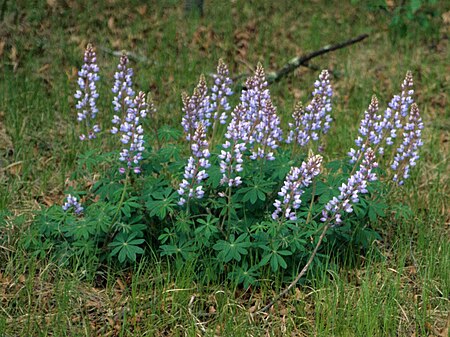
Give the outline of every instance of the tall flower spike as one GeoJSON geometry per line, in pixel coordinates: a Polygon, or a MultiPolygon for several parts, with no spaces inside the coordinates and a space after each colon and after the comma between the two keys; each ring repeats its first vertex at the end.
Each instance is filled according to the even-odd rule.
{"type": "MultiPolygon", "coordinates": [[[[133,69],[129,67],[129,61],[127,56],[124,53],[120,58],[118,69],[114,76],[115,81],[113,86],[112,91],[115,95],[113,102],[114,111],[120,115],[114,115],[112,123],[117,125],[121,123],[122,118],[128,113],[128,109],[134,108],[134,102],[133,102],[135,94],[134,90],[132,88],[133,83],[132,81],[133,73],[133,69]]],[[[118,128],[114,126],[111,130],[111,133],[115,134],[118,132],[118,128]]]]}
{"type": "Polygon", "coordinates": [[[135,95],[134,89],[133,91],[132,87],[133,83],[132,78],[134,74],[133,69],[129,67],[129,59],[124,53],[120,58],[119,62],[118,69],[114,76],[115,82],[112,91],[116,95],[113,100],[114,110],[118,112],[122,110],[125,105],[131,105],[135,95]]]}
{"type": "Polygon", "coordinates": [[[233,94],[231,87],[233,83],[229,76],[229,71],[227,66],[223,60],[219,59],[217,70],[217,74],[214,74],[214,84],[211,90],[211,110],[214,111],[213,120],[214,118],[214,124],[218,119],[221,124],[225,124],[227,119],[227,113],[231,108],[228,101],[228,97],[233,94]],[[220,116],[219,115],[220,110],[223,110],[220,116]]]}
{"type": "Polygon", "coordinates": [[[189,159],[184,172],[184,178],[179,186],[178,193],[180,196],[179,205],[185,204],[189,199],[194,198],[201,199],[204,195],[204,191],[201,183],[209,176],[206,171],[210,166],[209,159],[210,155],[208,147],[208,143],[206,140],[206,129],[200,121],[192,138],[192,142],[191,147],[192,155],[189,159]]]}
{"type": "Polygon", "coordinates": [[[183,111],[184,113],[181,124],[186,135],[186,140],[191,141],[193,135],[197,129],[199,123],[202,123],[206,130],[211,123],[210,119],[212,111],[210,100],[210,98],[207,94],[208,90],[206,83],[205,77],[201,74],[198,84],[190,98],[186,93],[182,94],[183,111]]]}
{"type": "Polygon", "coordinates": [[[290,135],[287,142],[291,142],[295,139],[300,146],[306,146],[311,141],[318,141],[320,133],[326,134],[329,130],[332,119],[330,114],[332,110],[331,101],[333,93],[329,77],[329,73],[327,70],[323,70],[319,76],[319,79],[315,82],[314,87],[315,87],[312,93],[313,97],[312,101],[308,104],[304,110],[302,109],[300,114],[296,113],[294,119],[294,123],[289,123],[291,130],[290,135]],[[295,119],[299,117],[299,121],[295,119]]]}
{"type": "Polygon", "coordinates": [[[325,222],[328,221],[334,221],[336,225],[340,224],[342,222],[341,215],[341,211],[343,210],[348,213],[353,212],[352,204],[359,202],[359,194],[363,194],[368,193],[367,184],[377,179],[375,173],[371,173],[374,167],[375,169],[378,165],[375,160],[375,152],[369,147],[364,154],[365,156],[360,166],[359,170],[348,179],[347,183],[343,183],[339,189],[341,193],[338,197],[335,197],[326,204],[322,212],[321,221],[325,222]]]}
{"type": "Polygon", "coordinates": [[[280,212],[281,214],[281,222],[283,219],[296,220],[297,218],[295,211],[301,206],[301,197],[304,192],[304,188],[308,187],[312,182],[313,178],[319,174],[321,169],[322,159],[321,155],[314,155],[309,158],[307,162],[303,162],[300,168],[292,166],[285,180],[283,186],[278,194],[283,199],[281,200],[277,199],[273,205],[274,205],[276,209],[272,215],[273,220],[280,219],[280,212]]]}
{"type": "Polygon", "coordinates": [[[258,63],[254,76],[248,79],[246,83],[246,90],[243,90],[241,97],[241,103],[245,112],[244,119],[246,122],[248,140],[244,140],[249,144],[248,148],[252,151],[251,159],[264,158],[271,160],[275,159],[272,151],[278,147],[278,142],[282,140],[282,131],[280,127],[280,121],[276,113],[276,109],[272,102],[266,80],[264,68],[258,63]]]}
{"type": "Polygon", "coordinates": [[[357,149],[352,149],[347,153],[350,157],[350,163],[354,163],[357,162],[368,147],[375,148],[380,142],[382,138],[382,129],[380,129],[379,122],[382,117],[378,114],[379,106],[377,97],[373,94],[371,102],[367,110],[365,111],[364,116],[360,123],[359,131],[359,135],[355,142],[357,149]]]}
{"type": "MultiPolygon", "coordinates": [[[[402,91],[400,95],[394,95],[384,113],[383,119],[379,123],[379,129],[384,131],[386,145],[393,145],[394,140],[397,136],[397,130],[402,129],[402,120],[407,116],[410,106],[414,102],[412,96],[414,94],[412,73],[408,71],[402,84],[402,91]]],[[[385,148],[379,147],[377,152],[383,153],[385,148]]]]}
{"type": "Polygon", "coordinates": [[[121,136],[121,140],[122,144],[127,145],[120,153],[120,161],[125,163],[127,167],[121,167],[118,172],[124,174],[127,169],[132,169],[134,173],[139,174],[141,171],[140,166],[140,162],[142,159],[142,154],[145,149],[143,135],[144,132],[141,123],[140,119],[146,117],[148,113],[148,107],[146,102],[145,93],[139,92],[133,102],[133,107],[128,109],[127,115],[122,122],[119,129],[121,136]]]}
{"type": "Polygon", "coordinates": [[[248,136],[247,135],[249,122],[244,120],[244,116],[245,112],[242,103],[237,105],[231,115],[232,118],[227,127],[227,131],[225,134],[226,141],[222,146],[221,154],[218,156],[221,160],[220,165],[220,171],[222,174],[222,178],[220,182],[221,185],[228,185],[229,187],[238,186],[242,183],[239,173],[243,170],[243,154],[247,147],[248,136]]]}
{"type": "Polygon", "coordinates": [[[84,209],[78,201],[77,198],[69,194],[67,197],[66,201],[62,207],[63,210],[66,211],[73,207],[73,209],[76,215],[81,215],[84,209]]]}
{"type": "MultiPolygon", "coordinates": [[[[78,84],[79,88],[76,92],[74,96],[78,101],[75,108],[78,110],[77,116],[77,120],[81,122],[85,121],[88,131],[89,129],[87,138],[90,139],[96,138],[95,134],[101,131],[97,124],[91,125],[97,114],[98,110],[96,103],[98,96],[96,85],[96,83],[99,79],[99,68],[96,63],[96,54],[92,44],[88,44],[84,54],[84,63],[81,69],[78,73],[78,84]]],[[[86,139],[86,135],[82,133],[79,137],[81,141],[86,139]]]]}
{"type": "Polygon", "coordinates": [[[302,146],[305,146],[309,141],[309,137],[304,130],[302,126],[302,117],[305,112],[305,110],[301,102],[297,102],[295,106],[292,116],[295,123],[288,123],[290,131],[288,137],[286,141],[288,143],[296,142],[302,146]]]}
{"type": "Polygon", "coordinates": [[[407,124],[404,126],[403,141],[397,149],[391,168],[396,172],[394,175],[393,180],[401,186],[409,176],[410,168],[415,166],[419,156],[418,152],[423,143],[421,139],[421,131],[423,128],[422,120],[419,113],[419,109],[416,103],[412,103],[410,114],[407,124]]]}

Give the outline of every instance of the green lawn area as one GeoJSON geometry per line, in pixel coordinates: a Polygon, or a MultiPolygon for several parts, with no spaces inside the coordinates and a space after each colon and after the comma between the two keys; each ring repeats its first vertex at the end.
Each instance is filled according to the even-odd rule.
{"type": "MultiPolygon", "coordinates": [[[[450,321],[450,252],[449,205],[450,61],[448,43],[450,31],[450,5],[443,1],[407,1],[423,5],[407,21],[405,13],[396,11],[395,1],[388,1],[385,9],[362,1],[205,1],[203,16],[184,12],[183,1],[167,0],[90,1],[86,0],[2,1],[0,6],[0,337],[25,336],[415,336],[448,336],[450,321]],[[393,95],[398,93],[406,71],[411,70],[414,77],[415,98],[425,125],[419,163],[406,184],[389,196],[393,203],[402,203],[412,209],[409,219],[398,218],[396,209],[389,209],[387,217],[369,224],[382,236],[367,253],[348,252],[348,256],[333,256],[320,266],[309,271],[306,278],[266,313],[258,311],[288,284],[283,278],[270,275],[261,279],[260,286],[247,289],[227,281],[204,284],[195,279],[198,265],[162,258],[156,249],[131,266],[120,268],[104,265],[97,269],[81,261],[70,267],[60,265],[51,256],[51,246],[43,255],[35,256],[26,247],[38,209],[64,203],[65,192],[75,185],[73,173],[77,168],[76,157],[88,149],[78,138],[74,93],[84,50],[88,43],[94,43],[102,71],[99,89],[104,107],[112,100],[112,80],[121,50],[129,52],[137,87],[152,94],[157,110],[158,125],[167,124],[181,131],[182,105],[180,96],[183,91],[191,92],[203,72],[209,81],[220,57],[228,64],[232,78],[252,72],[260,61],[268,73],[279,70],[291,59],[361,35],[368,34],[366,39],[353,45],[316,57],[270,86],[271,95],[285,127],[296,102],[307,98],[321,69],[330,69],[335,96],[333,100],[333,125],[328,136],[325,158],[344,158],[358,133],[358,124],[374,93],[379,99],[382,112],[393,95]],[[392,19],[406,19],[404,28],[392,19]]],[[[81,176],[79,183],[88,191],[105,168],[99,167],[81,176]]],[[[103,129],[111,128],[112,107],[99,112],[98,119],[103,129]]],[[[104,150],[115,147],[110,137],[95,143],[104,150]]]]}

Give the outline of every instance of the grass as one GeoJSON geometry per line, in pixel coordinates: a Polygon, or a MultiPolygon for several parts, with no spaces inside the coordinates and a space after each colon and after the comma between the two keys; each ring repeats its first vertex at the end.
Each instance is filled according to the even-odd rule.
{"type": "MultiPolygon", "coordinates": [[[[0,283],[0,336],[215,336],[283,336],[446,336],[449,327],[450,251],[448,220],[448,145],[450,125],[448,102],[448,26],[442,25],[439,38],[431,40],[413,31],[394,45],[389,38],[388,14],[359,5],[344,4],[338,1],[276,4],[268,1],[248,2],[206,2],[204,18],[184,17],[179,1],[104,1],[22,1],[4,1],[3,22],[0,28],[0,204],[0,283]],[[333,82],[337,95],[334,106],[334,123],[327,150],[331,157],[344,156],[356,135],[358,122],[373,93],[377,94],[383,108],[393,94],[397,93],[406,70],[411,69],[415,78],[416,96],[426,127],[421,161],[407,185],[391,199],[410,205],[413,215],[409,220],[396,220],[394,210],[389,221],[373,224],[382,233],[383,241],[374,243],[374,251],[364,256],[350,256],[347,264],[332,259],[322,268],[309,271],[308,280],[265,315],[255,312],[284,286],[280,279],[263,279],[261,289],[246,291],[227,283],[202,286],[195,282],[195,265],[186,266],[149,256],[132,270],[92,270],[84,262],[72,270],[62,269],[44,257],[34,258],[24,249],[20,239],[32,223],[33,213],[39,207],[61,202],[80,150],[77,138],[73,97],[77,68],[81,67],[83,49],[89,40],[98,47],[99,63],[104,66],[100,90],[105,101],[111,99],[109,80],[118,60],[107,51],[124,49],[135,52],[141,59],[134,62],[138,87],[155,95],[161,122],[176,125],[181,116],[180,91],[192,89],[199,75],[213,70],[220,56],[230,65],[232,75],[247,72],[260,60],[267,70],[276,70],[294,56],[362,34],[369,33],[370,37],[362,43],[323,56],[311,62],[318,67],[331,69],[335,74],[333,82]]],[[[306,99],[317,72],[300,67],[295,73],[270,87],[280,115],[288,117],[296,99],[306,99]]],[[[113,111],[103,111],[98,118],[107,127],[113,111]]],[[[440,3],[436,10],[448,13],[449,8],[440,3]]]]}

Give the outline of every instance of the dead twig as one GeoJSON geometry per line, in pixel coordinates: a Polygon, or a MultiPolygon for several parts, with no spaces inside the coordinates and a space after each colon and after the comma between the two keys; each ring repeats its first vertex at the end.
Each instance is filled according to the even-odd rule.
{"type": "MultiPolygon", "coordinates": [[[[344,48],[351,45],[362,41],[368,37],[368,34],[363,34],[361,35],[343,42],[325,46],[320,49],[304,55],[296,57],[291,60],[287,63],[280,69],[274,72],[268,73],[266,77],[269,84],[277,82],[290,73],[299,67],[304,66],[310,68],[314,70],[318,68],[309,64],[308,61],[321,55],[340,49],[344,48]]],[[[234,77],[233,80],[235,81],[243,77],[249,76],[247,74],[241,74],[234,77]]]]}

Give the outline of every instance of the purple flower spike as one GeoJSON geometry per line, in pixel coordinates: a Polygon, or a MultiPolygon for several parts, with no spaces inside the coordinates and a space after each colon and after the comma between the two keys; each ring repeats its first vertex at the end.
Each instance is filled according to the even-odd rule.
{"type": "Polygon", "coordinates": [[[359,135],[355,142],[357,149],[352,148],[348,154],[351,157],[350,162],[353,163],[357,162],[368,147],[374,148],[381,142],[382,138],[382,133],[383,131],[378,122],[382,119],[381,115],[378,115],[379,105],[377,97],[374,95],[369,106],[367,110],[364,114],[364,118],[360,122],[359,135]]]}
{"type": "Polygon", "coordinates": [[[326,204],[322,212],[321,221],[325,222],[328,221],[334,221],[336,225],[340,224],[342,222],[341,215],[341,211],[343,210],[348,213],[353,212],[352,204],[357,203],[359,199],[358,195],[368,193],[367,184],[377,179],[375,173],[371,173],[374,167],[375,169],[378,165],[375,160],[375,152],[369,147],[364,154],[366,154],[362,162],[359,170],[348,179],[347,183],[343,183],[339,189],[341,193],[338,197],[335,197],[326,204]]]}
{"type": "Polygon", "coordinates": [[[113,93],[117,95],[113,99],[114,111],[118,112],[122,111],[124,106],[130,106],[135,95],[135,93],[132,87],[133,83],[132,80],[133,74],[133,69],[129,67],[129,59],[124,53],[120,58],[118,68],[117,66],[118,71],[115,73],[114,77],[115,81],[112,90],[113,93]]]}
{"type": "MultiPolygon", "coordinates": [[[[407,116],[410,106],[414,102],[412,96],[414,94],[413,85],[413,80],[412,75],[410,71],[408,71],[402,84],[402,90],[401,95],[395,95],[390,102],[384,113],[384,117],[380,122],[378,126],[380,130],[384,130],[385,135],[386,133],[386,145],[393,145],[396,137],[397,137],[397,130],[402,129],[402,118],[405,118],[407,116]]],[[[378,151],[379,153],[383,153],[384,149],[381,146],[378,151]]]]}
{"type": "Polygon", "coordinates": [[[182,118],[182,124],[187,140],[191,142],[193,135],[196,131],[199,123],[202,123],[206,130],[211,123],[210,121],[212,109],[211,106],[210,98],[207,94],[208,90],[205,78],[202,74],[198,84],[194,90],[193,94],[190,98],[186,93],[182,93],[182,99],[184,116],[182,118]]]}
{"type": "Polygon", "coordinates": [[[185,204],[189,199],[194,198],[201,199],[204,195],[203,187],[200,183],[208,177],[206,171],[210,166],[209,159],[210,155],[208,147],[208,143],[206,140],[206,133],[205,128],[202,123],[199,123],[195,132],[192,138],[192,142],[191,147],[192,155],[188,160],[183,177],[185,177],[179,185],[178,194],[181,196],[178,204],[181,205],[185,204]]]}
{"type": "Polygon", "coordinates": [[[220,123],[221,124],[225,124],[227,119],[227,113],[231,108],[228,101],[228,97],[233,94],[231,87],[233,83],[229,76],[229,71],[227,66],[223,60],[219,59],[217,70],[217,74],[214,74],[214,84],[211,90],[211,105],[210,109],[214,112],[213,118],[215,123],[218,118],[220,123]],[[219,112],[222,108],[223,110],[219,117],[219,112]]]}
{"type": "Polygon", "coordinates": [[[310,141],[310,137],[304,130],[302,126],[302,117],[305,112],[304,108],[301,102],[298,102],[295,106],[292,116],[294,120],[294,123],[289,123],[289,127],[290,131],[288,137],[286,141],[288,143],[296,142],[302,146],[304,146],[310,141]]]}
{"type": "Polygon", "coordinates": [[[421,139],[421,130],[424,128],[417,104],[413,103],[411,106],[411,111],[406,125],[404,126],[403,141],[397,149],[391,168],[396,172],[394,175],[393,180],[401,186],[409,176],[410,168],[415,166],[419,156],[418,152],[423,143],[421,139]]]}
{"type": "Polygon", "coordinates": [[[300,105],[297,104],[293,112],[294,123],[289,123],[290,131],[287,141],[289,143],[296,141],[301,147],[305,146],[311,141],[318,141],[320,133],[326,134],[330,128],[330,124],[332,121],[330,114],[332,110],[331,101],[333,93],[332,88],[330,84],[329,73],[327,70],[323,70],[314,85],[314,89],[312,93],[313,97],[312,101],[304,108],[300,105]]]}
{"type": "Polygon", "coordinates": [[[301,197],[304,192],[304,188],[308,187],[312,182],[313,178],[319,174],[321,169],[322,159],[321,155],[314,155],[309,158],[307,162],[303,162],[300,168],[296,167],[292,167],[285,180],[284,185],[278,193],[282,200],[277,199],[273,205],[274,205],[276,209],[272,215],[273,220],[280,219],[280,212],[281,214],[281,222],[284,218],[292,221],[297,219],[295,210],[299,208],[301,204],[301,197]]]}
{"type": "Polygon", "coordinates": [[[129,169],[133,170],[134,173],[138,174],[141,172],[139,164],[142,159],[142,154],[145,149],[143,135],[144,132],[141,123],[141,118],[145,118],[148,113],[148,107],[146,100],[145,93],[141,92],[140,91],[132,103],[132,107],[129,107],[126,115],[123,121],[118,120],[116,123],[120,123],[118,131],[121,135],[121,143],[126,146],[121,150],[119,160],[125,163],[126,167],[119,168],[119,172],[123,174],[129,169]]]}
{"type": "Polygon", "coordinates": [[[81,215],[84,209],[78,201],[77,198],[69,194],[67,197],[66,201],[62,207],[63,210],[66,211],[73,207],[73,209],[76,215],[81,215]]]}
{"type": "Polygon", "coordinates": [[[225,134],[226,142],[222,145],[223,149],[218,157],[221,159],[220,166],[220,170],[222,174],[222,178],[220,182],[221,185],[228,185],[229,187],[238,186],[242,183],[241,178],[238,173],[243,170],[243,154],[246,149],[248,138],[247,134],[249,122],[245,121],[244,118],[245,111],[242,104],[237,105],[231,115],[232,119],[227,127],[227,131],[225,134]]]}
{"type": "Polygon", "coordinates": [[[265,75],[264,69],[260,63],[258,63],[254,76],[248,79],[246,83],[246,90],[243,91],[241,97],[241,105],[244,112],[244,119],[245,123],[241,126],[246,128],[246,136],[249,139],[242,139],[248,144],[248,148],[252,151],[251,159],[264,158],[270,160],[274,160],[273,150],[277,148],[279,143],[282,139],[282,131],[280,127],[280,121],[276,113],[276,109],[272,102],[265,75]]]}
{"type": "Polygon", "coordinates": [[[96,87],[96,83],[99,79],[99,68],[96,63],[96,54],[92,45],[88,43],[84,56],[84,63],[81,70],[78,73],[78,84],[79,88],[76,92],[74,96],[78,101],[75,108],[78,110],[77,119],[80,122],[85,121],[88,129],[88,137],[84,134],[79,135],[80,140],[91,139],[96,138],[96,133],[100,132],[100,129],[98,125],[91,126],[92,121],[94,120],[98,112],[96,102],[99,95],[96,87]]]}

